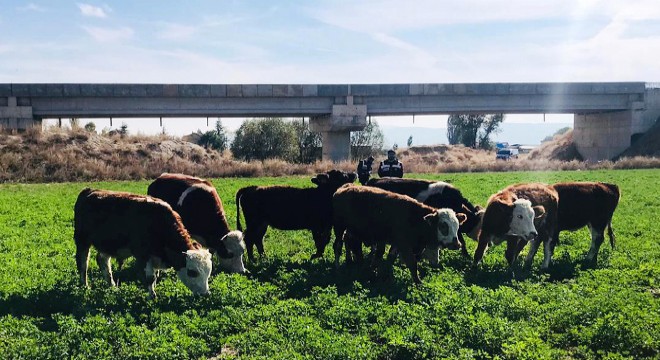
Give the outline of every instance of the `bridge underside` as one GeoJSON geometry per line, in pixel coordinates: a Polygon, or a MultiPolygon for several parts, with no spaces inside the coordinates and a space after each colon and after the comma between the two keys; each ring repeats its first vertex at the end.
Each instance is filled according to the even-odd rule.
{"type": "Polygon", "coordinates": [[[19,130],[38,127],[44,118],[202,117],[309,117],[312,130],[323,133],[323,159],[336,161],[348,159],[350,149],[350,132],[363,129],[368,116],[449,114],[456,113],[574,113],[574,140],[580,152],[586,160],[600,160],[612,158],[631,145],[631,138],[651,127],[660,113],[660,95],[656,89],[645,89],[645,83],[504,83],[500,84],[394,84],[372,85],[229,85],[123,84],[0,84],[0,128],[19,130]]]}

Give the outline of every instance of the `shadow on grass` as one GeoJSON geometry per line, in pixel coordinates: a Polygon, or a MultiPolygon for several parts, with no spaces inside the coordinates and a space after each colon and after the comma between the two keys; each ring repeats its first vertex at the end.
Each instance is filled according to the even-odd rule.
{"type": "Polygon", "coordinates": [[[541,271],[539,263],[533,264],[530,269],[523,266],[523,259],[519,258],[514,265],[510,267],[501,263],[487,268],[483,264],[477,268],[470,266],[464,273],[464,278],[467,284],[474,284],[486,288],[495,289],[503,285],[509,285],[513,281],[538,280],[545,279],[545,281],[558,282],[576,278],[579,270],[591,267],[594,265],[578,260],[573,260],[567,256],[563,256],[554,259],[549,268],[541,271]]]}
{"type": "Polygon", "coordinates": [[[368,289],[371,297],[384,296],[391,300],[397,300],[405,298],[412,283],[408,270],[405,269],[405,277],[394,277],[392,264],[384,259],[375,270],[370,264],[370,261],[366,259],[360,263],[347,264],[342,262],[336,269],[333,261],[325,259],[294,261],[277,257],[263,259],[251,265],[252,277],[260,282],[272,283],[282,290],[284,297],[298,299],[309,297],[315,287],[323,288],[332,286],[336,288],[339,295],[354,292],[356,282],[360,284],[362,288],[368,289]]]}

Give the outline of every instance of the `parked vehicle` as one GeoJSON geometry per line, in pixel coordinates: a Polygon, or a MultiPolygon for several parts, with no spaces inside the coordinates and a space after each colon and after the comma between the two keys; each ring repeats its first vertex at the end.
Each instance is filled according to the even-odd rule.
{"type": "Polygon", "coordinates": [[[496,160],[508,160],[517,159],[519,154],[519,149],[508,148],[506,149],[502,149],[498,150],[496,156],[496,160]]]}

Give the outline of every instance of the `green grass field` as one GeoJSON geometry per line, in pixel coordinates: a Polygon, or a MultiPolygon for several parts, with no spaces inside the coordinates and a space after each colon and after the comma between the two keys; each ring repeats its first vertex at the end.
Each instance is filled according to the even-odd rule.
{"type": "MultiPolygon", "coordinates": [[[[618,247],[613,251],[606,241],[601,248],[598,265],[590,270],[582,265],[590,243],[588,230],[561,233],[553,264],[547,273],[539,271],[543,252],[538,253],[530,273],[517,268],[513,279],[508,272],[502,246],[489,249],[479,270],[456,251],[443,251],[439,268],[421,265],[423,286],[414,286],[406,268],[397,262],[389,279],[374,277],[367,266],[334,268],[331,246],[327,247],[324,260],[308,261],[315,248],[309,232],[284,232],[270,229],[265,240],[267,258],[248,265],[252,277],[219,273],[211,276],[211,296],[195,298],[170,270],[157,283],[158,298],[151,301],[138,279],[141,269],[134,269],[132,260],[116,275],[121,285],[108,289],[92,257],[90,261],[91,289],[80,288],[75,268],[73,234],[73,205],[79,191],[85,186],[145,193],[149,181],[34,185],[0,185],[0,359],[135,359],[242,358],[395,359],[422,358],[659,358],[660,350],[660,170],[621,170],[609,171],[483,173],[423,175],[427,178],[452,181],[472,203],[484,205],[489,195],[511,183],[537,181],[597,180],[619,184],[623,196],[613,221],[618,247]]],[[[311,187],[309,178],[214,179],[233,228],[236,224],[235,191],[249,184],[288,184],[311,187]]],[[[477,243],[468,240],[469,251],[474,252],[477,243]]]]}

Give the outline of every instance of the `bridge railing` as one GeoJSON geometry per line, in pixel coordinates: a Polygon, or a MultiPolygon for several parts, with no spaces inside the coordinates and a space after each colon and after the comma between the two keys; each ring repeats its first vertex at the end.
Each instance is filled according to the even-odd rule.
{"type": "Polygon", "coordinates": [[[660,82],[649,82],[645,83],[645,88],[648,89],[660,89],[660,82]]]}

